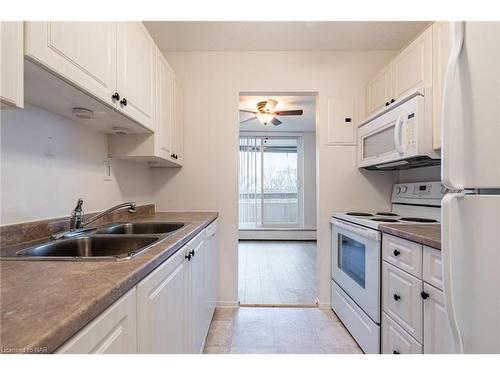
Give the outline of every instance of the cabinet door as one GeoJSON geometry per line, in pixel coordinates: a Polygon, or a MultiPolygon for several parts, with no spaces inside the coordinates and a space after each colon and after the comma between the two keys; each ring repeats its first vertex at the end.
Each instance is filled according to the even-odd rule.
{"type": "Polygon", "coordinates": [[[393,98],[397,99],[414,90],[432,86],[432,28],[430,27],[425,31],[398,55],[392,62],[393,98]]]}
{"type": "Polygon", "coordinates": [[[433,71],[433,148],[437,150],[441,148],[441,122],[444,84],[445,74],[450,51],[450,22],[444,22],[435,22],[432,27],[433,39],[433,64],[432,62],[433,71]]]}
{"type": "Polygon", "coordinates": [[[153,121],[154,107],[155,77],[156,46],[142,22],[119,22],[117,29],[117,91],[121,97],[118,107],[122,112],[145,127],[154,131],[154,125],[153,121]]]}
{"type": "Polygon", "coordinates": [[[203,348],[206,336],[205,323],[205,264],[204,259],[206,252],[205,232],[203,231],[201,235],[198,235],[193,243],[192,252],[193,256],[190,262],[190,298],[189,309],[191,313],[191,320],[189,325],[191,330],[190,334],[191,340],[191,352],[197,354],[203,352],[203,348]]]}
{"type": "Polygon", "coordinates": [[[24,86],[23,75],[24,69],[23,60],[24,56],[23,49],[23,22],[18,21],[14,22],[0,22],[0,73],[1,77],[0,82],[0,108],[18,107],[23,109],[24,105],[24,86]]]}
{"type": "Polygon", "coordinates": [[[443,290],[443,275],[441,250],[436,249],[424,246],[423,253],[423,280],[428,283],[439,289],[443,290]]]}
{"type": "Polygon", "coordinates": [[[207,243],[205,253],[205,327],[205,335],[207,334],[214,314],[217,298],[217,238],[218,222],[214,221],[206,230],[206,239],[207,243]]]}
{"type": "Polygon", "coordinates": [[[367,88],[367,93],[368,115],[370,115],[377,112],[385,107],[387,102],[391,100],[392,94],[392,68],[391,63],[385,67],[368,83],[367,88]]]}
{"type": "Polygon", "coordinates": [[[174,152],[176,156],[174,161],[178,164],[183,165],[183,154],[184,146],[183,148],[184,136],[184,101],[182,88],[177,80],[174,75],[173,83],[174,81],[174,107],[175,105],[174,114],[174,123],[175,143],[174,152]]]}
{"type": "Polygon", "coordinates": [[[187,349],[186,332],[188,322],[186,318],[187,300],[186,268],[187,264],[185,257],[187,251],[185,248],[180,250],[173,256],[138,284],[137,291],[138,329],[138,352],[146,354],[155,353],[186,353],[187,349]]]}
{"type": "Polygon", "coordinates": [[[116,37],[117,27],[115,22],[25,22],[25,53],[27,57],[42,65],[71,83],[82,89],[91,95],[102,100],[110,105],[115,106],[112,96],[116,89],[116,37]]]}
{"type": "Polygon", "coordinates": [[[388,315],[418,341],[422,343],[422,327],[423,321],[422,312],[422,299],[420,295],[422,288],[422,281],[407,273],[383,261],[382,269],[383,277],[383,287],[382,292],[383,306],[383,310],[388,315]]]}
{"type": "Polygon", "coordinates": [[[452,335],[447,316],[443,292],[424,282],[424,291],[429,295],[424,301],[424,354],[442,354],[455,353],[454,348],[452,335]]]}
{"type": "Polygon", "coordinates": [[[136,289],[135,287],[116,302],[104,312],[90,323],[60,348],[56,353],[61,354],[128,354],[137,352],[136,329],[136,289]]]}
{"type": "Polygon", "coordinates": [[[156,128],[155,135],[157,155],[165,159],[170,159],[172,152],[173,137],[174,133],[172,127],[174,123],[173,118],[174,115],[173,110],[173,73],[166,60],[160,50],[156,49],[157,57],[156,69],[157,73],[156,78],[156,119],[155,117],[156,128]]]}

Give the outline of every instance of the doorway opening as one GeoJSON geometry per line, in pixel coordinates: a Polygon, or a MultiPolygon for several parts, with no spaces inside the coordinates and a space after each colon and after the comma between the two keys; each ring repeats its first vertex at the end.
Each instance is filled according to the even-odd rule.
{"type": "Polygon", "coordinates": [[[240,95],[239,182],[239,248],[238,261],[239,299],[241,305],[254,306],[316,306],[316,94],[274,94],[270,93],[260,94],[245,93],[240,95]]]}

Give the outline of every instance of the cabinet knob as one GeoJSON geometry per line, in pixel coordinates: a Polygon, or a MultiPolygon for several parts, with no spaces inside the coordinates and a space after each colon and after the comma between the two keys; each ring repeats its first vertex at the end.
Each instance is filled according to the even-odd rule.
{"type": "Polygon", "coordinates": [[[400,255],[400,251],[396,249],[393,251],[393,255],[395,256],[399,256],[400,255]]]}
{"type": "Polygon", "coordinates": [[[191,254],[187,254],[186,256],[185,254],[185,260],[186,258],[189,262],[191,259],[191,254]]]}
{"type": "Polygon", "coordinates": [[[385,106],[389,106],[390,104],[389,100],[388,102],[385,103],[385,106]]]}
{"type": "Polygon", "coordinates": [[[420,293],[420,294],[422,298],[423,299],[425,300],[426,299],[430,296],[429,295],[427,292],[423,291],[420,293]]]}
{"type": "Polygon", "coordinates": [[[127,106],[127,102],[126,98],[123,98],[120,102],[121,105],[123,106],[127,106]]]}
{"type": "Polygon", "coordinates": [[[117,102],[120,98],[120,96],[118,92],[116,92],[112,95],[112,99],[116,100],[117,102]]]}
{"type": "Polygon", "coordinates": [[[195,253],[195,252],[196,251],[192,250],[188,253],[193,257],[194,257],[195,253]]]}
{"type": "Polygon", "coordinates": [[[394,294],[393,297],[395,301],[399,301],[401,298],[398,294],[394,294]]]}
{"type": "Polygon", "coordinates": [[[401,353],[397,350],[393,350],[393,354],[399,354],[401,353]]]}
{"type": "Polygon", "coordinates": [[[391,99],[390,103],[394,103],[395,101],[395,99],[391,99]]]}

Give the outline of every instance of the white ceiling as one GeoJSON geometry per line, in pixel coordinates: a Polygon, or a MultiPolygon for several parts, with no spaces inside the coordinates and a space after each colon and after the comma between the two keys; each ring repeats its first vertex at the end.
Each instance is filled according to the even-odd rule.
{"type": "Polygon", "coordinates": [[[228,22],[162,21],[150,21],[144,23],[162,51],[252,51],[319,50],[399,50],[430,22],[362,21],[345,21],[301,22],[279,21],[228,22]]]}
{"type": "MultiPolygon", "coordinates": [[[[283,122],[278,126],[269,125],[265,126],[257,119],[250,120],[240,125],[240,131],[255,131],[259,132],[266,131],[297,132],[315,132],[315,96],[288,96],[270,95],[258,96],[246,95],[240,97],[240,109],[257,110],[257,103],[269,99],[273,99],[278,101],[274,111],[285,110],[301,109],[305,112],[300,116],[278,116],[278,119],[283,122]]],[[[240,121],[255,116],[251,114],[240,112],[240,121]]]]}

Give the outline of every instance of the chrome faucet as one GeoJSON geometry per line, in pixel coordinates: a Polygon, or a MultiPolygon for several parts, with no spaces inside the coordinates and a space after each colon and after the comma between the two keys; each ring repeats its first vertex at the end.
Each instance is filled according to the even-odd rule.
{"type": "Polygon", "coordinates": [[[116,205],[107,210],[93,216],[85,222],[84,219],[84,213],[82,207],[83,203],[83,199],[79,197],[77,204],[75,208],[72,212],[70,218],[70,227],[69,231],[64,232],[52,235],[51,238],[55,240],[59,239],[73,236],[85,231],[86,229],[85,227],[92,223],[116,210],[121,208],[128,207],[128,213],[136,213],[136,202],[127,202],[116,205]]]}

